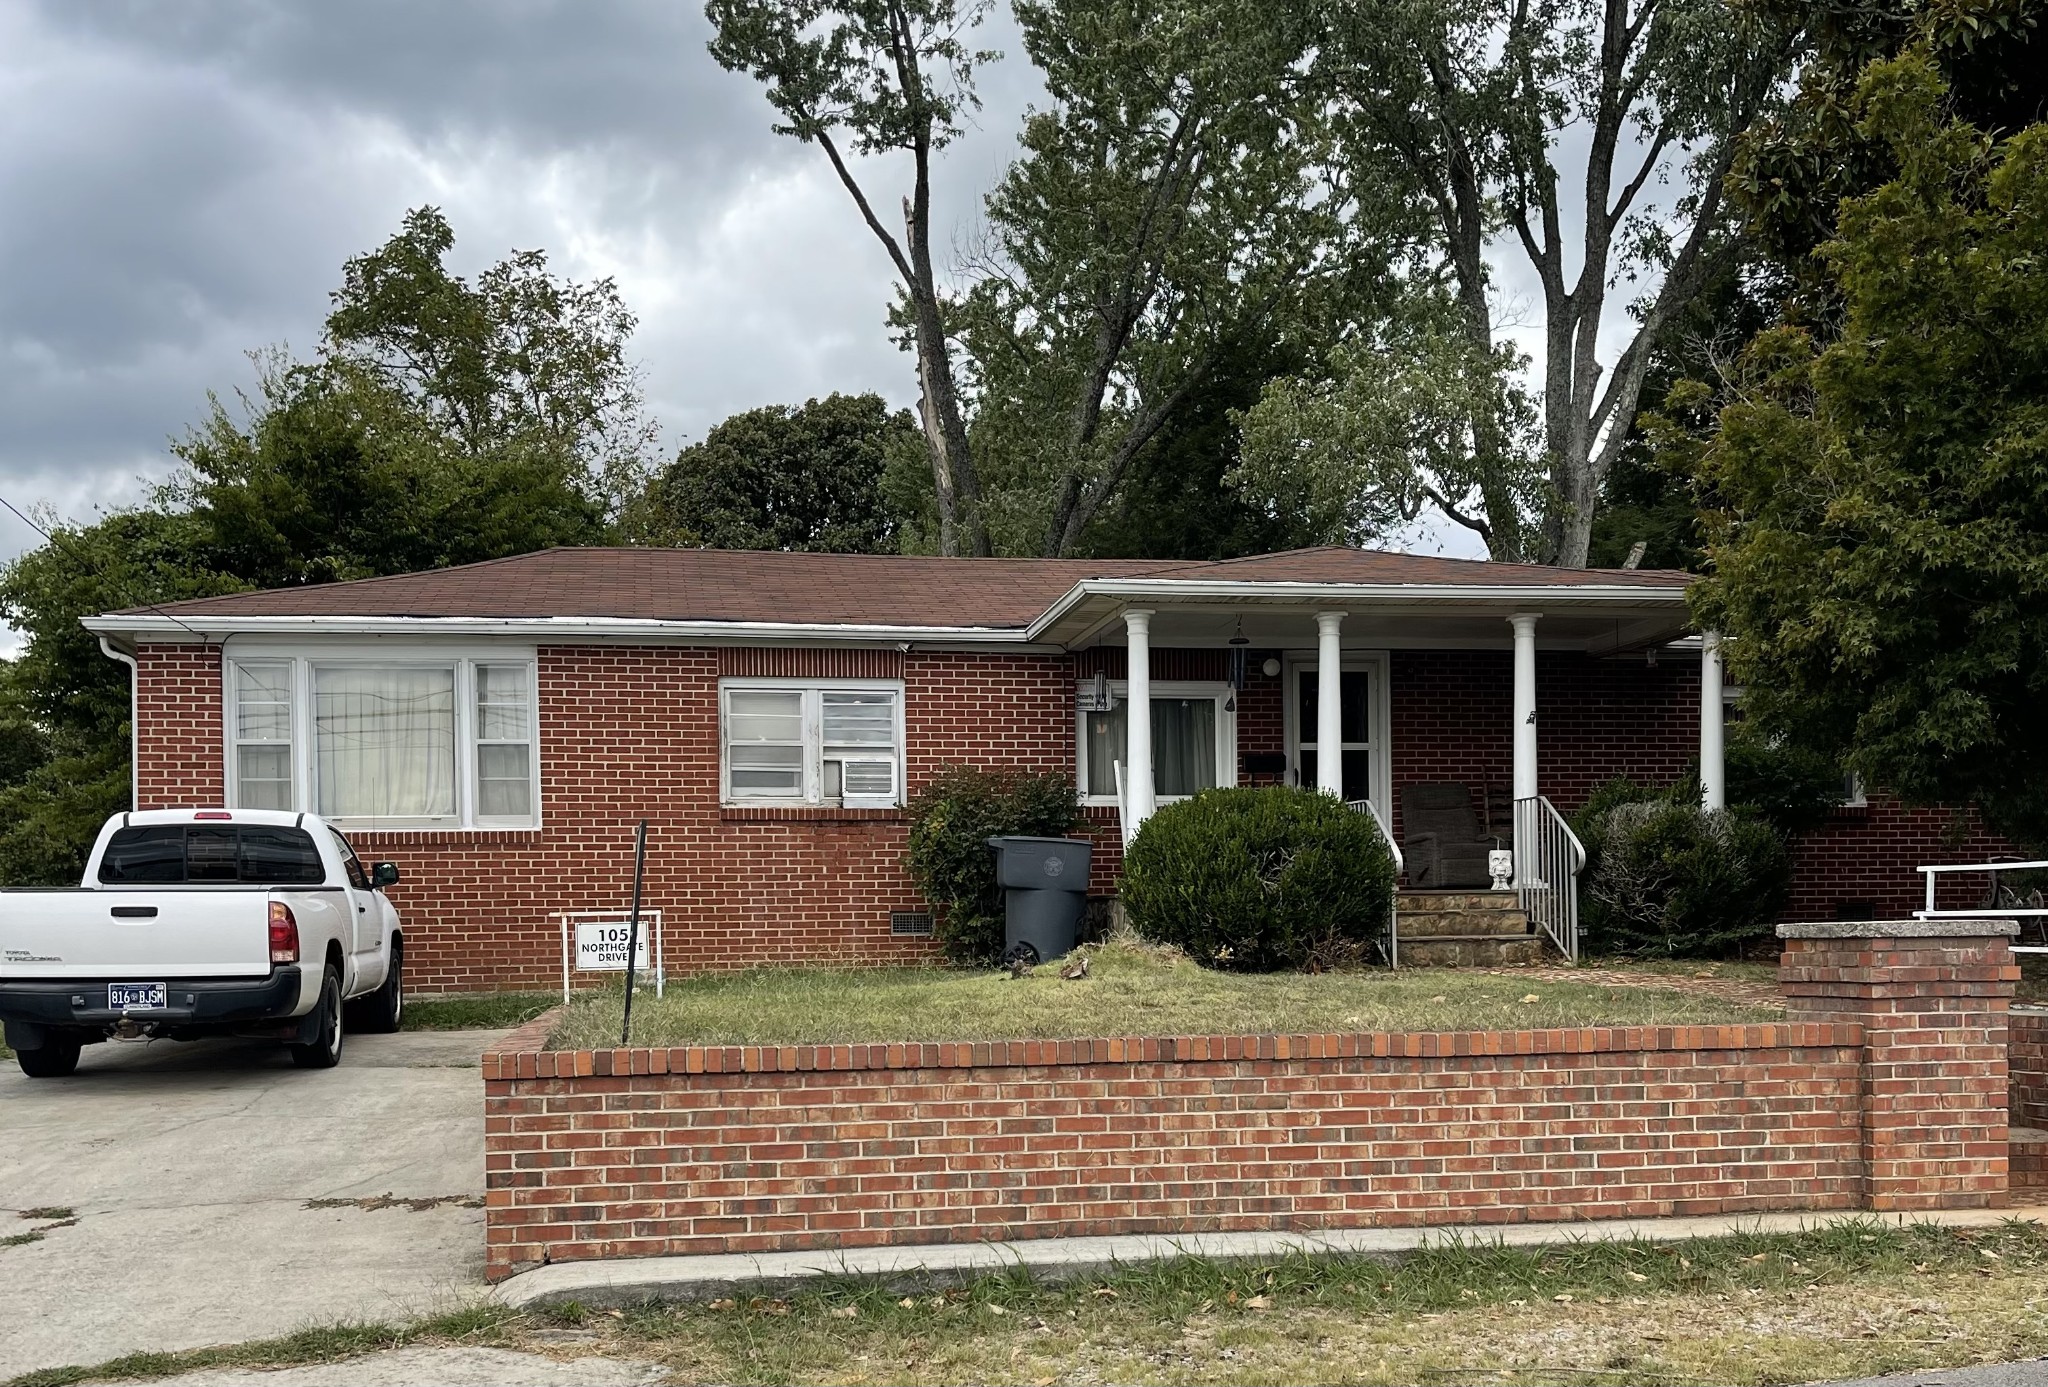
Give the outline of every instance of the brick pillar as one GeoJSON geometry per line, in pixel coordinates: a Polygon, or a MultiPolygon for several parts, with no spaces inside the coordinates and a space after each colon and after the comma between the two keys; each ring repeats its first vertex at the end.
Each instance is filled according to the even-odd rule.
{"type": "Polygon", "coordinates": [[[1864,1028],[1862,1120],[1865,1200],[1872,1211],[1895,1211],[2006,1206],[2007,1200],[2008,1011],[2018,973],[2007,941],[2017,928],[2007,921],[1938,920],[1890,922],[1830,922],[1781,925],[1780,983],[1792,1021],[1857,1022],[1864,1028]]]}

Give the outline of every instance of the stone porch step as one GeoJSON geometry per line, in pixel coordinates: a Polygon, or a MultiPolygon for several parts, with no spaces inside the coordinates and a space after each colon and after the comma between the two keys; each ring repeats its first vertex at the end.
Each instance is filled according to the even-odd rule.
{"type": "Polygon", "coordinates": [[[1519,910],[1519,898],[1515,891],[1466,890],[1401,889],[1395,893],[1396,910],[1403,913],[1443,910],[1468,911],[1519,910]]]}
{"type": "Polygon", "coordinates": [[[1399,958],[1402,967],[1493,967],[1535,965],[1545,962],[1544,941],[1535,935],[1410,935],[1404,925],[1399,942],[1399,958]]]}
{"type": "Polygon", "coordinates": [[[1397,891],[1395,903],[1402,965],[1423,967],[1485,967],[1543,963],[1543,947],[1513,891],[1451,889],[1397,891]]]}
{"type": "Polygon", "coordinates": [[[1534,932],[1527,915],[1519,909],[1511,911],[1470,911],[1438,910],[1401,912],[1397,910],[1397,919],[1402,936],[1520,937],[1534,932]]]}

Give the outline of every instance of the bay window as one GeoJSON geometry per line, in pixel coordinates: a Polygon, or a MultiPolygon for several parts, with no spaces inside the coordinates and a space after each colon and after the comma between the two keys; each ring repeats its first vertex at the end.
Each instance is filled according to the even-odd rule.
{"type": "Polygon", "coordinates": [[[774,803],[850,807],[898,807],[901,803],[902,765],[902,688],[894,682],[729,681],[721,685],[723,799],[736,804],[774,803]]]}
{"type": "Polygon", "coordinates": [[[498,657],[415,658],[316,654],[229,658],[229,793],[232,807],[312,811],[347,826],[404,828],[528,827],[538,822],[538,754],[533,661],[498,657]]]}
{"type": "MultiPolygon", "coordinates": [[[[1151,716],[1154,787],[1157,801],[1186,798],[1206,788],[1236,783],[1235,716],[1225,708],[1231,690],[1225,685],[1152,683],[1151,716]]],[[[1126,761],[1129,708],[1126,684],[1119,682],[1108,685],[1115,701],[1111,710],[1079,712],[1080,786],[1085,803],[1116,804],[1115,764],[1126,761]]]]}

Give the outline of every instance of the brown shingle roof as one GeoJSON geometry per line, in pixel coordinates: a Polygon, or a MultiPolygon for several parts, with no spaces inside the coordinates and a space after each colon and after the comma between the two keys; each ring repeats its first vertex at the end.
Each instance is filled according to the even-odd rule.
{"type": "Polygon", "coordinates": [[[1558,587],[1593,583],[1683,589],[1689,575],[1651,570],[1628,572],[1577,570],[1326,547],[1227,561],[984,559],[633,548],[556,549],[466,566],[360,581],[242,593],[126,610],[115,615],[203,615],[211,617],[456,617],[520,619],[559,617],[917,627],[1023,628],[1082,579],[1151,577],[1229,581],[1558,587]]]}

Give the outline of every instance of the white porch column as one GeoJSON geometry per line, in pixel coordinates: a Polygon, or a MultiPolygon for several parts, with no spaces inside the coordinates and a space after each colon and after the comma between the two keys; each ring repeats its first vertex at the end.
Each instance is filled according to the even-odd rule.
{"type": "Polygon", "coordinates": [[[1342,665],[1340,629],[1344,614],[1340,612],[1316,613],[1318,633],[1317,724],[1315,733],[1318,759],[1317,789],[1342,798],[1342,762],[1341,681],[1342,665]]]}
{"type": "Polygon", "coordinates": [[[1535,797],[1539,792],[1536,699],[1535,627],[1541,615],[1525,613],[1509,617],[1513,630],[1513,749],[1512,794],[1517,801],[1535,797]]]}
{"type": "Polygon", "coordinates": [[[1155,809],[1155,799],[1150,708],[1149,625],[1152,610],[1128,610],[1124,615],[1127,633],[1127,742],[1124,768],[1126,812],[1130,820],[1125,832],[1133,832],[1155,809]]]}
{"type": "Polygon", "coordinates": [[[1539,874],[1530,859],[1535,844],[1523,842],[1524,834],[1534,830],[1535,818],[1523,808],[1523,802],[1539,795],[1536,695],[1535,626],[1541,614],[1521,613],[1508,617],[1513,629],[1513,686],[1512,793],[1516,802],[1513,818],[1516,884],[1524,884],[1524,878],[1539,874]]]}
{"type": "Polygon", "coordinates": [[[1724,713],[1724,678],[1720,636],[1718,632],[1703,632],[1700,701],[1700,771],[1702,806],[1710,810],[1725,808],[1724,713]]]}

